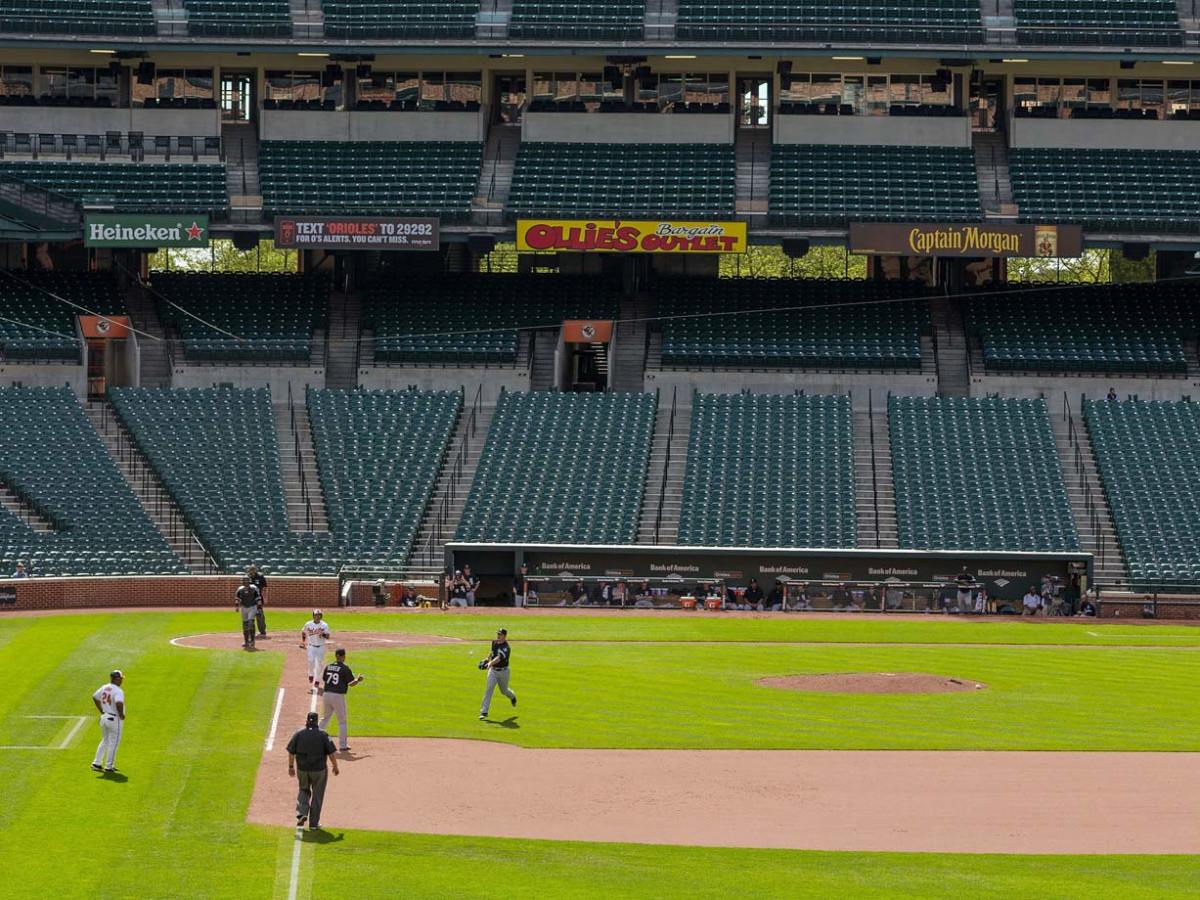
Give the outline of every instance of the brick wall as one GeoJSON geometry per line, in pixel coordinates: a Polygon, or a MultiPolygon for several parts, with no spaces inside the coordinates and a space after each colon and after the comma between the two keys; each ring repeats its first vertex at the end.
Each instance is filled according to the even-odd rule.
{"type": "MultiPolygon", "coordinates": [[[[1200,600],[1166,600],[1160,599],[1157,604],[1155,618],[1161,620],[1200,620],[1200,600]]],[[[1100,608],[1100,619],[1142,619],[1143,600],[1110,600],[1102,597],[1100,608]]]]}
{"type": "MultiPolygon", "coordinates": [[[[21,610],[158,606],[199,607],[232,607],[234,594],[241,581],[239,576],[162,576],[75,578],[35,578],[0,581],[0,597],[15,588],[17,601],[0,603],[0,610],[21,610]]],[[[297,608],[333,607],[338,605],[338,579],[328,577],[268,577],[268,606],[297,608]]]]}

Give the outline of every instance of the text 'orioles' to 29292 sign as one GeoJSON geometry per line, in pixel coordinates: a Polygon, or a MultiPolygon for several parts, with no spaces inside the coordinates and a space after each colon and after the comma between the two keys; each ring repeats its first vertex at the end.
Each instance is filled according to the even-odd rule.
{"type": "Polygon", "coordinates": [[[280,217],[275,220],[275,245],[282,249],[348,249],[414,251],[439,250],[440,240],[439,220],[435,218],[314,217],[280,217]]]}
{"type": "Polygon", "coordinates": [[[517,224],[517,250],[522,251],[555,251],[653,253],[744,253],[747,245],[747,227],[745,223],[723,222],[600,220],[519,220],[517,224]]]}

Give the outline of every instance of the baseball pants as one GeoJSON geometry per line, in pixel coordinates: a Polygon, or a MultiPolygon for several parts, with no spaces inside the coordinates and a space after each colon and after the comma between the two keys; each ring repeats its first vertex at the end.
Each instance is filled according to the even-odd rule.
{"type": "Polygon", "coordinates": [[[307,662],[310,682],[314,683],[318,681],[324,668],[324,645],[315,646],[310,643],[307,647],[307,662]]]}
{"type": "Polygon", "coordinates": [[[299,786],[296,811],[297,817],[307,816],[310,828],[318,828],[328,776],[326,768],[315,771],[297,770],[297,777],[299,786]]]}
{"type": "Polygon", "coordinates": [[[93,765],[101,765],[108,770],[114,768],[116,755],[122,735],[123,723],[118,716],[110,714],[102,714],[99,721],[102,737],[95,754],[93,765]]]}
{"type": "Polygon", "coordinates": [[[256,611],[256,620],[259,636],[266,636],[266,624],[265,613],[263,607],[259,606],[256,611]]]}
{"type": "Polygon", "coordinates": [[[255,607],[241,607],[241,613],[244,644],[253,644],[255,631],[255,607]]]}
{"type": "Polygon", "coordinates": [[[338,722],[338,745],[340,750],[345,750],[348,745],[348,729],[346,695],[327,691],[323,694],[324,702],[324,714],[319,726],[321,730],[326,730],[331,718],[336,715],[338,722]]]}
{"type": "Polygon", "coordinates": [[[517,695],[509,689],[510,670],[506,668],[499,669],[493,667],[487,671],[487,681],[481,709],[481,715],[487,715],[489,711],[491,700],[494,690],[498,688],[503,695],[511,700],[517,695]]]}

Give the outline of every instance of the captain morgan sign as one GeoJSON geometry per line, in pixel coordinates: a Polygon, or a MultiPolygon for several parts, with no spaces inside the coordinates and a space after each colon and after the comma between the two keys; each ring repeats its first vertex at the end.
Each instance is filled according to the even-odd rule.
{"type": "Polygon", "coordinates": [[[977,258],[981,257],[1074,258],[1082,255],[1082,231],[1078,226],[1062,225],[930,224],[850,223],[850,253],[859,254],[896,255],[977,258]]]}
{"type": "Polygon", "coordinates": [[[179,216],[140,214],[89,214],[84,218],[84,245],[90,247],[127,248],[165,247],[180,248],[206,248],[209,244],[209,221],[206,215],[185,215],[179,216]]]}
{"type": "Polygon", "coordinates": [[[600,220],[517,220],[517,247],[519,251],[555,251],[653,253],[745,253],[747,245],[747,227],[745,223],[720,222],[600,220]]]}

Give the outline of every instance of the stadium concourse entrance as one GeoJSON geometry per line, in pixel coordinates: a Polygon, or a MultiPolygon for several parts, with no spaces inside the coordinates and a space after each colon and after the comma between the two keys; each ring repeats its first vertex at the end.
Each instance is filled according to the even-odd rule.
{"type": "Polygon", "coordinates": [[[626,605],[633,606],[631,591],[644,594],[655,608],[679,608],[687,597],[702,602],[710,596],[724,602],[728,589],[740,594],[754,578],[767,596],[780,587],[780,602],[787,597],[791,608],[803,598],[804,608],[921,612],[942,609],[948,596],[957,600],[957,577],[965,568],[972,577],[972,603],[982,594],[983,611],[998,611],[1003,604],[1017,604],[1029,588],[1062,587],[1078,574],[1085,591],[1095,569],[1091,553],[1049,553],[777,548],[726,548],[638,545],[621,546],[520,544],[476,544],[451,542],[446,545],[447,565],[456,570],[468,564],[482,581],[480,597],[499,598],[511,589],[513,575],[523,564],[540,594],[568,594],[582,586],[592,599],[595,586],[626,584],[626,605]]]}

